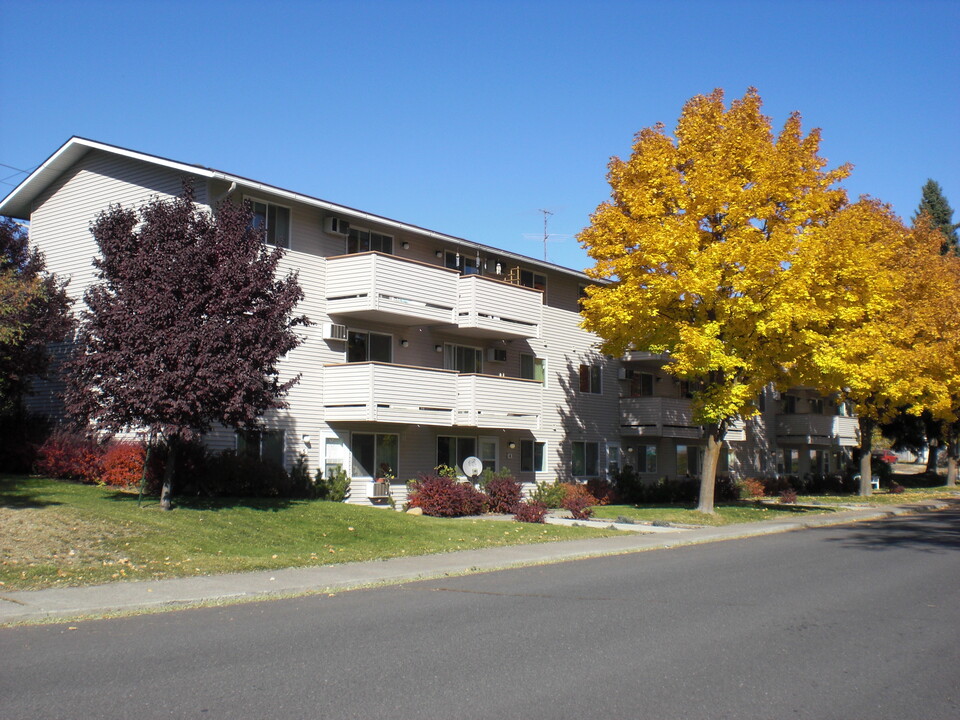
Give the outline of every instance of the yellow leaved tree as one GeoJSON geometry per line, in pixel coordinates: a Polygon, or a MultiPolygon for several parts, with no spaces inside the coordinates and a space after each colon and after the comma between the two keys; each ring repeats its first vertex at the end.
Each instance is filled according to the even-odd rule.
{"type": "Polygon", "coordinates": [[[834,288],[851,295],[821,337],[810,342],[811,353],[798,364],[809,383],[839,390],[843,397],[853,402],[861,423],[861,495],[869,494],[871,473],[870,441],[873,427],[903,411],[919,416],[926,411],[934,421],[940,421],[951,462],[947,482],[956,483],[957,432],[960,422],[960,257],[941,254],[942,234],[927,221],[908,229],[890,209],[875,201],[863,200],[843,211],[833,223],[809,240],[811,248],[821,242],[820,253],[807,253],[803,261],[821,264],[817,271],[823,273],[827,264],[836,270],[834,288]],[[860,264],[850,262],[849,257],[859,257],[860,264]]]}
{"type": "Polygon", "coordinates": [[[947,419],[951,413],[945,382],[950,372],[944,353],[947,336],[943,318],[952,300],[951,279],[939,251],[941,237],[927,224],[908,229],[889,207],[866,197],[842,209],[829,224],[811,230],[806,234],[804,248],[794,261],[794,267],[804,276],[822,279],[822,284],[814,290],[810,313],[802,333],[806,352],[798,356],[797,371],[802,381],[826,393],[834,392],[853,404],[861,425],[860,494],[870,494],[872,432],[877,423],[886,422],[902,410],[918,415],[928,409],[935,417],[947,419]]]}
{"type": "Polygon", "coordinates": [[[776,136],[769,118],[762,114],[759,93],[752,89],[726,109],[722,90],[687,101],[672,138],[660,124],[637,133],[629,160],[613,158],[609,165],[610,200],[600,205],[578,238],[596,264],[587,273],[604,282],[591,288],[583,304],[583,325],[601,338],[604,353],[616,355],[635,349],[671,356],[666,370],[679,378],[703,383],[693,399],[694,420],[705,427],[707,445],[702,469],[698,511],[713,512],[716,470],[724,440],[733,422],[756,412],[754,401],[769,383],[784,387],[793,383],[798,358],[807,353],[807,326],[823,320],[828,311],[815,291],[827,281],[808,272],[817,266],[797,263],[807,232],[827,225],[846,204],[846,193],[834,185],[849,174],[848,165],[829,171],[819,154],[820,131],[802,135],[800,115],[793,113],[776,136]]]}

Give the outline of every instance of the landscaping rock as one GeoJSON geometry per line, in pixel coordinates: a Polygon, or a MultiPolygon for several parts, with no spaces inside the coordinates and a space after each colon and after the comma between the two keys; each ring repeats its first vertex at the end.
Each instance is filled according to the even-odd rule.
{"type": "Polygon", "coordinates": [[[419,507],[414,507],[407,510],[406,513],[408,514],[422,516],[423,514],[423,509],[419,507]]]}

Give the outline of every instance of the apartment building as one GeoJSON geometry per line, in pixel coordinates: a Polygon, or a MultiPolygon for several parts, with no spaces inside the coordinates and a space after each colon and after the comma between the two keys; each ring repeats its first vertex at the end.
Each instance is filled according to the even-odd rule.
{"type": "MultiPolygon", "coordinates": [[[[263,430],[241,435],[221,427],[205,439],[213,449],[239,449],[290,465],[303,454],[312,469],[344,468],[352,479],[351,502],[384,504],[384,479],[397,503],[406,500],[405,481],[440,465],[459,466],[468,455],[480,458],[485,469],[508,469],[529,487],[542,480],[600,477],[628,463],[647,477],[697,475],[702,454],[702,432],[692,421],[690,396],[694,388],[662,372],[665,358],[639,352],[614,360],[596,351],[597,338],[581,329],[577,303],[590,279],[581,272],[209,168],[72,137],[0,203],[0,214],[29,221],[31,242],[45,254],[49,270],[70,279],[69,292],[77,300],[94,280],[93,258],[98,253],[88,227],[97,214],[114,204],[136,208],[151,198],[179,195],[185,178],[193,183],[196,202],[212,209],[222,202],[250,202],[268,243],[287,249],[280,269],[297,271],[306,297],[298,309],[314,323],[301,331],[304,340],[280,365],[285,376],[302,375],[288,396],[289,408],[266,415],[263,430]]],[[[736,476],[838,470],[844,448],[857,444],[854,421],[802,389],[780,397],[771,391],[759,415],[735,427],[720,470],[736,476]]],[[[37,382],[31,408],[43,414],[58,415],[58,382],[37,382]]]]}
{"type": "MultiPolygon", "coordinates": [[[[578,301],[588,277],[580,272],[215,170],[75,137],[68,141],[0,203],[0,213],[30,222],[30,241],[46,255],[48,270],[70,279],[69,294],[78,300],[94,279],[93,259],[97,251],[88,227],[98,213],[115,204],[135,208],[151,198],[178,195],[186,178],[194,184],[196,202],[214,209],[222,201],[249,201],[269,243],[286,249],[281,270],[296,269],[306,297],[298,309],[314,323],[302,331],[303,343],[283,360],[281,372],[302,377],[288,396],[289,408],[266,415],[264,431],[241,436],[222,428],[205,439],[215,449],[239,448],[291,465],[299,454],[305,455],[312,469],[342,466],[352,478],[351,499],[356,502],[384,502],[378,478],[394,479],[390,490],[397,501],[405,499],[405,481],[442,464],[458,467],[466,456],[476,456],[490,469],[507,468],[526,484],[548,479],[598,476],[619,462],[617,363],[595,351],[595,338],[579,328],[578,301]]],[[[58,412],[56,383],[38,383],[32,409],[54,415],[58,412]]]]}

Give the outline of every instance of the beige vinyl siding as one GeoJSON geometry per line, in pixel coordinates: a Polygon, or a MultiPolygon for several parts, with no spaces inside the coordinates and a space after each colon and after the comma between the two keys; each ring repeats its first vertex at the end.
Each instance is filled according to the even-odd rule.
{"type": "MultiPolygon", "coordinates": [[[[98,251],[88,228],[98,214],[116,203],[128,208],[139,206],[154,196],[167,197],[178,195],[182,189],[183,175],[169,169],[131,161],[125,158],[98,151],[90,151],[42,195],[38,199],[31,214],[30,241],[46,255],[48,270],[71,280],[68,291],[73,298],[81,298],[84,290],[93,280],[92,260],[98,251]]],[[[199,203],[206,200],[206,182],[195,179],[195,196],[199,203]]]]}

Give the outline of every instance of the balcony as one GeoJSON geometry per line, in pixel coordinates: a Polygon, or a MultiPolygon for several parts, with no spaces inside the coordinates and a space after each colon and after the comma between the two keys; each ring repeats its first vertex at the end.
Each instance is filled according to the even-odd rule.
{"type": "Polygon", "coordinates": [[[371,422],[449,426],[453,424],[457,392],[458,375],[455,371],[379,363],[349,363],[324,366],[323,396],[324,418],[327,422],[371,422]]]}
{"type": "Polygon", "coordinates": [[[535,430],[540,427],[542,384],[533,380],[474,374],[460,374],[457,379],[456,425],[483,428],[493,428],[535,430]]]}
{"type": "Polygon", "coordinates": [[[478,275],[461,275],[456,270],[373,252],[327,258],[326,297],[328,314],[390,324],[439,326],[448,332],[475,338],[518,339],[539,337],[542,320],[542,292],[478,275]]]}
{"type": "Polygon", "coordinates": [[[541,291],[476,275],[464,275],[458,279],[457,312],[457,327],[454,332],[475,337],[519,339],[539,337],[542,320],[543,295],[541,291]]]}
{"type": "Polygon", "coordinates": [[[452,325],[456,323],[456,313],[459,273],[454,270],[373,252],[327,258],[326,297],[328,315],[345,315],[370,321],[411,325],[452,325]]]}
{"type": "Polygon", "coordinates": [[[348,363],[324,366],[323,398],[324,418],[327,422],[366,422],[427,425],[449,427],[456,425],[483,428],[536,430],[540,426],[542,383],[523,379],[460,373],[440,369],[377,363],[348,363]]]}
{"type": "Polygon", "coordinates": [[[776,416],[776,435],[779,442],[848,447],[855,447],[860,445],[859,422],[855,417],[834,416],[810,413],[812,414],[781,414],[776,416]]]}
{"type": "MultiPolygon", "coordinates": [[[[622,435],[638,435],[642,437],[660,437],[690,439],[699,439],[703,437],[701,426],[694,424],[691,400],[656,397],[630,397],[620,399],[620,423],[622,435]]],[[[737,418],[727,431],[726,440],[732,442],[740,442],[746,440],[745,423],[737,418]]]]}

